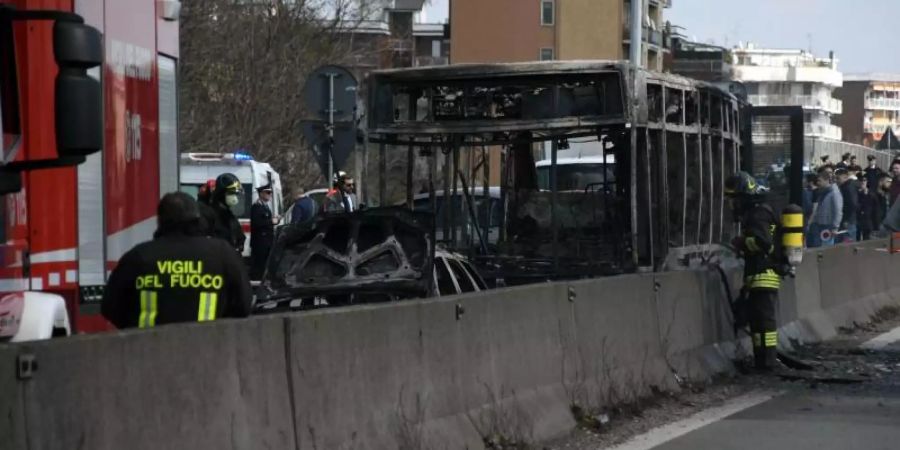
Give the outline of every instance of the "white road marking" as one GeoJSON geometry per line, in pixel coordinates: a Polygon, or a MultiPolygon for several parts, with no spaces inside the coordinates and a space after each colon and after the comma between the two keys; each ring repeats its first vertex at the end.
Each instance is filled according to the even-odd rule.
{"type": "Polygon", "coordinates": [[[900,326],[890,331],[882,334],[860,345],[860,347],[864,349],[873,350],[879,350],[900,340],[900,326]]]}
{"type": "Polygon", "coordinates": [[[749,393],[735,398],[729,401],[724,405],[701,411],[687,418],[652,430],[644,434],[633,437],[624,443],[610,448],[607,450],[648,450],[677,438],[742,411],[756,406],[782,394],[782,392],[765,391],[749,393]]]}

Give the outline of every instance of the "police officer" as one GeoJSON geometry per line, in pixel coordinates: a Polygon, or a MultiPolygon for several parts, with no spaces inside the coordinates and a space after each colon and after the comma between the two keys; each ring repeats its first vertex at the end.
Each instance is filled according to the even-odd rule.
{"type": "Polygon", "coordinates": [[[197,204],[188,194],[178,192],[165,195],[158,205],[158,228],[152,241],[140,244],[125,254],[111,275],[102,302],[102,314],[118,328],[140,327],[147,328],[169,323],[214,320],[223,317],[245,317],[251,313],[251,290],[249,280],[240,258],[231,246],[220,240],[202,236],[201,217],[197,204]]]}
{"type": "Polygon", "coordinates": [[[258,188],[258,200],[251,206],[251,236],[250,240],[251,256],[251,278],[257,280],[261,278],[265,268],[265,264],[271,249],[274,238],[274,225],[278,222],[278,218],[274,217],[271,208],[268,206],[272,196],[272,186],[268,184],[258,188]]]}
{"type": "Polygon", "coordinates": [[[775,312],[781,278],[777,271],[779,264],[776,254],[776,234],[778,227],[777,217],[773,209],[765,201],[765,195],[751,175],[743,171],[727,179],[725,186],[725,193],[730,200],[735,217],[741,223],[742,235],[734,239],[732,243],[744,260],[744,288],[749,294],[747,301],[754,354],[755,368],[765,371],[775,368],[777,353],[777,324],[775,312]]]}
{"type": "Polygon", "coordinates": [[[232,209],[239,204],[243,195],[243,189],[240,182],[236,176],[230,173],[225,173],[218,176],[215,182],[215,187],[211,200],[211,207],[215,213],[216,221],[213,232],[214,237],[222,239],[229,243],[237,251],[242,253],[246,238],[239,222],[232,209]]]}

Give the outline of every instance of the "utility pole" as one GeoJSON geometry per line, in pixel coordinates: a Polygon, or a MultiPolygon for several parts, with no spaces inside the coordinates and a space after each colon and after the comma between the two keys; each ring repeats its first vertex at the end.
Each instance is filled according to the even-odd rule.
{"type": "Polygon", "coordinates": [[[642,12],[643,0],[631,0],[631,19],[630,42],[630,60],[635,67],[641,67],[642,63],[642,12]]]}

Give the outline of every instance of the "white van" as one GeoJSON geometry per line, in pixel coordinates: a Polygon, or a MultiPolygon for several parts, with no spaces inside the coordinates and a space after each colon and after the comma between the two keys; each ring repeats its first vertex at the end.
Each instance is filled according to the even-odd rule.
{"type": "Polygon", "coordinates": [[[182,153],[180,163],[180,190],[191,195],[196,198],[201,187],[209,180],[214,180],[223,173],[232,173],[241,181],[245,193],[239,204],[232,208],[240,222],[247,239],[244,247],[243,256],[250,257],[249,239],[250,235],[250,207],[258,198],[257,189],[268,184],[272,184],[273,194],[270,206],[274,215],[281,215],[283,209],[282,186],[279,174],[267,163],[255,161],[251,156],[245,153],[182,153]]]}
{"type": "MultiPolygon", "coordinates": [[[[559,191],[568,191],[605,190],[615,185],[615,157],[612,153],[605,156],[599,156],[589,156],[574,158],[558,158],[557,163],[557,185],[559,191]]],[[[539,189],[546,191],[551,190],[550,179],[551,160],[548,159],[536,162],[539,189]]]]}

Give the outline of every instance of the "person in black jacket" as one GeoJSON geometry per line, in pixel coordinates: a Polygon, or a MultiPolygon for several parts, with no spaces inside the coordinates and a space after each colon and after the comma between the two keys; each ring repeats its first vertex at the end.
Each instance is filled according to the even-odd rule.
{"type": "Polygon", "coordinates": [[[859,184],[859,203],[857,211],[857,223],[858,231],[856,239],[862,241],[871,239],[872,232],[876,230],[876,214],[878,199],[874,193],[869,191],[867,183],[863,182],[859,184]]]}
{"type": "Polygon", "coordinates": [[[240,203],[244,192],[240,182],[236,176],[230,173],[224,173],[217,177],[210,205],[215,213],[216,222],[213,228],[213,236],[226,241],[239,253],[243,252],[246,238],[239,222],[231,209],[240,203]]]}
{"type": "Polygon", "coordinates": [[[876,205],[873,221],[873,231],[878,232],[881,228],[881,226],[887,215],[887,214],[891,207],[890,196],[890,191],[892,184],[892,178],[887,174],[883,174],[879,179],[878,185],[875,191],[876,205]]]}
{"type": "Polygon", "coordinates": [[[874,194],[877,190],[880,177],[885,174],[884,171],[877,166],[877,158],[873,155],[869,155],[867,158],[868,162],[868,166],[864,169],[865,179],[869,191],[874,194]]]}
{"type": "Polygon", "coordinates": [[[840,228],[841,232],[846,231],[846,233],[841,234],[835,243],[852,242],[856,240],[857,232],[857,212],[859,204],[859,182],[851,178],[848,169],[837,169],[835,172],[835,177],[838,184],[843,201],[843,213],[840,228]]]}
{"type": "Polygon", "coordinates": [[[111,275],[101,305],[102,314],[118,328],[148,328],[171,323],[215,320],[224,317],[245,317],[250,314],[252,298],[249,278],[240,258],[229,245],[221,240],[203,236],[201,226],[202,219],[196,202],[187,194],[178,192],[165,195],[158,205],[158,227],[153,240],[138,245],[124,255],[111,275]]]}
{"type": "Polygon", "coordinates": [[[197,203],[200,210],[201,217],[203,221],[201,227],[205,236],[214,237],[217,224],[217,218],[215,210],[211,207],[212,195],[215,189],[215,180],[208,180],[205,184],[200,187],[197,196],[197,203]]]}
{"type": "Polygon", "coordinates": [[[273,243],[274,237],[274,225],[279,221],[278,217],[274,216],[269,205],[272,195],[272,188],[269,184],[258,188],[258,200],[251,206],[251,236],[250,240],[251,256],[251,278],[258,281],[262,276],[265,269],[265,265],[273,243]]]}

